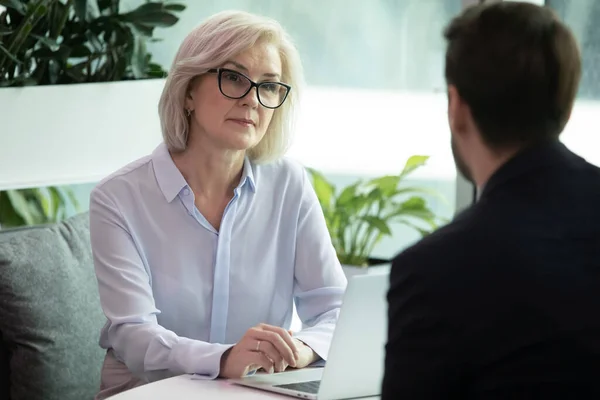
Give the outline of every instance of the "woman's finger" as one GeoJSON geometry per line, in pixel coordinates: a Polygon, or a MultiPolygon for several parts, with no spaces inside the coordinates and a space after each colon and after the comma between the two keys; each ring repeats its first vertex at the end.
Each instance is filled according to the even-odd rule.
{"type": "Polygon", "coordinates": [[[282,328],[266,324],[261,324],[261,327],[263,330],[273,332],[277,334],[282,338],[292,351],[297,360],[299,356],[299,351],[289,331],[282,328]]]}
{"type": "Polygon", "coordinates": [[[288,364],[284,359],[277,349],[268,341],[260,341],[259,351],[265,354],[273,364],[275,372],[282,372],[286,370],[288,366],[288,364]]]}
{"type": "Polygon", "coordinates": [[[274,346],[268,341],[261,341],[258,347],[258,351],[262,352],[272,361],[275,368],[276,372],[280,372],[282,363],[284,362],[284,358],[274,346]]]}
{"type": "Polygon", "coordinates": [[[284,340],[279,334],[271,331],[256,330],[253,335],[255,339],[264,342],[268,342],[272,344],[278,352],[289,365],[296,366],[296,359],[292,350],[284,340]]]}
{"type": "Polygon", "coordinates": [[[255,364],[259,366],[266,372],[270,374],[274,373],[274,367],[273,363],[265,354],[261,352],[252,351],[248,352],[249,356],[249,365],[255,364]]]}

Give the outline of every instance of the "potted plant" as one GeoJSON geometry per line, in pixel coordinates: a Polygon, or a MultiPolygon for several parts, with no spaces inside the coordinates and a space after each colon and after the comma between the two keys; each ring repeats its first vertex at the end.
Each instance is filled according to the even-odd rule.
{"type": "MultiPolygon", "coordinates": [[[[10,107],[3,118],[5,126],[25,126],[34,99],[42,97],[48,105],[65,102],[65,96],[79,96],[77,103],[89,108],[89,115],[111,115],[111,105],[115,98],[131,98],[132,108],[145,95],[139,92],[139,83],[152,78],[157,82],[155,91],[162,87],[166,73],[160,65],[153,63],[145,45],[153,39],[154,28],[173,26],[178,20],[177,13],[185,9],[185,5],[160,1],[149,1],[128,12],[121,12],[119,0],[0,0],[0,88],[0,102],[5,110],[10,107]],[[85,84],[76,86],[78,90],[67,92],[68,84],[85,84]]],[[[5,227],[52,222],[64,218],[69,207],[78,207],[72,191],[68,188],[49,187],[45,189],[20,189],[0,192],[0,226],[5,227]]],[[[81,129],[81,125],[47,122],[46,135],[53,136],[52,129],[81,129]]],[[[69,121],[73,110],[66,107],[60,111],[66,115],[55,117],[55,121],[69,121]]],[[[114,129],[128,125],[118,120],[114,129]]],[[[132,109],[131,118],[140,118],[132,109]]],[[[50,158],[43,163],[54,162],[50,158]]],[[[20,136],[29,134],[21,131],[20,136]]]]}
{"type": "Polygon", "coordinates": [[[402,170],[398,175],[388,175],[366,180],[361,179],[339,190],[319,172],[312,168],[308,169],[313,185],[322,208],[334,248],[347,276],[365,272],[368,266],[389,264],[389,260],[375,259],[371,257],[373,250],[383,237],[392,235],[390,224],[396,223],[410,227],[424,236],[436,229],[442,221],[428,206],[427,196],[440,196],[432,190],[416,187],[400,187],[401,182],[411,173],[426,163],[428,156],[411,156],[402,170]]]}
{"type": "Polygon", "coordinates": [[[16,227],[26,225],[34,225],[50,223],[62,220],[67,217],[71,208],[76,212],[80,210],[78,201],[73,191],[67,187],[49,187],[45,188],[34,188],[0,191],[0,229],[16,227]]]}

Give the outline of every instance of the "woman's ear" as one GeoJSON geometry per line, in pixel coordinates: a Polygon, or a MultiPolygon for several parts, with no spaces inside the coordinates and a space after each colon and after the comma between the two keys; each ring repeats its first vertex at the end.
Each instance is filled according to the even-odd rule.
{"type": "Polygon", "coordinates": [[[188,89],[187,93],[186,91],[185,102],[185,108],[189,110],[193,110],[194,108],[194,101],[192,92],[188,89]]]}
{"type": "Polygon", "coordinates": [[[185,108],[189,110],[193,110],[194,108],[194,102],[195,90],[197,87],[198,83],[197,78],[193,78],[188,84],[186,89],[185,100],[185,108]]]}

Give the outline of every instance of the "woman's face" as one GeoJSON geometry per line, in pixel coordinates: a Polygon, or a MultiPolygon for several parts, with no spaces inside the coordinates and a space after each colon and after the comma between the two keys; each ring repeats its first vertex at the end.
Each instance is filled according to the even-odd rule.
{"type": "MultiPolygon", "coordinates": [[[[190,141],[201,141],[222,150],[247,150],[258,144],[265,134],[275,110],[264,107],[258,101],[256,88],[252,88],[245,96],[239,99],[232,99],[223,95],[219,88],[217,73],[208,73],[196,78],[186,99],[186,108],[193,111],[190,120],[190,141]]],[[[258,83],[266,81],[280,82],[282,73],[281,60],[277,46],[267,43],[260,43],[228,61],[219,67],[239,72],[258,83]]],[[[226,79],[233,80],[231,75],[222,75],[222,83],[226,84],[226,79]]]]}

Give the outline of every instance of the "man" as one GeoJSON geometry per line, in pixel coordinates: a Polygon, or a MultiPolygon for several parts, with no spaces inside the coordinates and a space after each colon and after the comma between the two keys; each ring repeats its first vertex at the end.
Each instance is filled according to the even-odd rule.
{"type": "Polygon", "coordinates": [[[574,37],[549,9],[525,3],[505,2],[473,7],[454,19],[444,33],[448,43],[445,72],[448,86],[448,114],[454,156],[459,170],[475,184],[480,195],[477,203],[449,224],[394,258],[388,295],[389,325],[382,399],[600,399],[600,170],[568,150],[558,139],[569,118],[581,75],[581,59],[574,37]]]}

